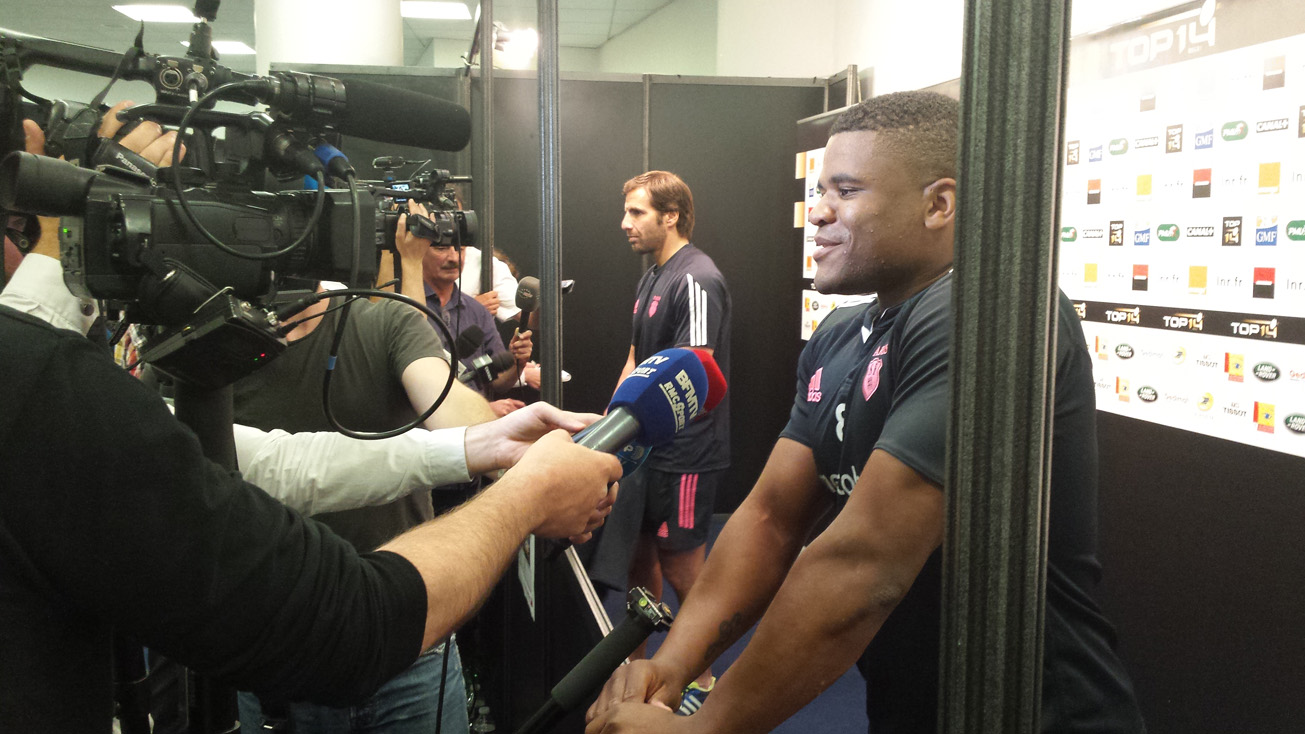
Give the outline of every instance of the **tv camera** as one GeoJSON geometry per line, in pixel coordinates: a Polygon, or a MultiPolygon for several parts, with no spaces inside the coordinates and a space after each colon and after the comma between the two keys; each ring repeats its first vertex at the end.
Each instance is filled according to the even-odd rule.
{"type": "MultiPolygon", "coordinates": [[[[328,143],[346,134],[386,143],[442,150],[461,150],[470,138],[468,111],[447,101],[388,86],[289,71],[260,77],[236,72],[217,63],[209,28],[219,2],[198,0],[189,49],[183,58],[145,53],[141,34],[125,54],[0,29],[0,208],[15,214],[60,217],[59,240],[66,284],[78,296],[99,299],[122,314],[122,322],[147,326],[140,357],[175,378],[213,389],[238,379],[284,350],[284,290],[307,281],[342,281],[355,298],[375,281],[380,250],[393,248],[398,212],[382,212],[380,204],[394,192],[384,187],[359,187],[347,159],[328,143]],[[106,88],[90,105],[42,98],[21,87],[22,73],[37,64],[108,77],[149,82],[156,92],[156,102],[127,108],[118,117],[128,123],[148,119],[180,128],[173,159],[178,161],[184,136],[186,161],[161,169],[97,134],[106,88]],[[24,153],[23,117],[37,119],[46,132],[46,153],[66,160],[24,153]],[[306,174],[317,184],[316,190],[266,190],[306,174]],[[243,114],[213,110],[218,99],[267,108],[243,114]],[[327,189],[327,175],[347,180],[347,189],[327,189]]],[[[475,215],[445,206],[429,217],[409,217],[408,230],[433,241],[467,243],[475,237],[475,215]]],[[[408,182],[420,202],[459,178],[435,170],[408,182]]]]}

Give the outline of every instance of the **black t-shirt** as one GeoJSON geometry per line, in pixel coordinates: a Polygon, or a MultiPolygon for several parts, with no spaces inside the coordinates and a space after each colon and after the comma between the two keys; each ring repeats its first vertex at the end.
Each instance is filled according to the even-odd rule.
{"type": "MultiPolygon", "coordinates": [[[[713,350],[713,356],[728,382],[730,359],[730,295],[724,279],[710,257],[689,243],[676,252],[664,265],[651,267],[639,281],[632,318],[633,328],[632,342],[636,364],[662,350],[675,347],[705,347],[713,350]]],[[[729,400],[728,396],[703,418],[686,427],[672,442],[656,448],[647,461],[649,467],[665,471],[684,473],[723,469],[729,466],[729,400]]]]}
{"type": "MultiPolygon", "coordinates": [[[[817,330],[800,357],[797,397],[783,435],[812,448],[821,481],[841,510],[874,449],[884,450],[937,485],[943,484],[949,400],[948,371],[952,278],[949,274],[902,304],[885,310],[876,303],[836,310],[817,330]]],[[[1097,466],[1094,389],[1090,362],[1078,317],[1062,293],[1059,304],[1042,715],[1043,732],[1139,732],[1144,730],[1127,673],[1114,651],[1114,632],[1090,594],[1101,578],[1096,554],[1097,466]]],[[[875,734],[936,731],[941,564],[937,550],[866,650],[859,664],[867,682],[867,708],[875,734]]]]}
{"type": "Polygon", "coordinates": [[[389,552],[360,554],[325,527],[303,517],[203,457],[197,438],[171,416],[157,395],[112,363],[104,351],[78,335],[0,306],[0,375],[4,375],[6,394],[0,406],[0,732],[109,732],[113,707],[110,632],[115,628],[185,665],[235,684],[287,698],[323,701],[360,700],[413,662],[421,646],[426,607],[423,582],[409,561],[389,552]]]}
{"type": "MultiPolygon", "coordinates": [[[[405,368],[419,358],[444,355],[438,336],[419,311],[388,299],[374,303],[360,299],[352,305],[331,383],[331,402],[334,415],[348,429],[370,432],[394,429],[417,417],[400,379],[405,368]]],[[[291,343],[283,354],[233,385],[235,421],[265,430],[278,428],[292,433],[333,430],[322,408],[322,382],[341,311],[326,314],[319,325],[310,335],[291,343]]],[[[417,492],[383,505],[320,514],[315,516],[363,551],[372,550],[402,532],[434,517],[430,494],[417,492]]]]}

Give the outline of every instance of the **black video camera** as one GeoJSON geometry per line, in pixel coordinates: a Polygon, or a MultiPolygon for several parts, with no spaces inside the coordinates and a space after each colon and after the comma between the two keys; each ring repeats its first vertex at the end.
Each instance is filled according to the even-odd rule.
{"type": "Polygon", "coordinates": [[[406,229],[413,235],[430,240],[432,246],[451,246],[458,248],[478,245],[478,218],[474,211],[461,209],[452,191],[452,185],[471,182],[471,176],[455,176],[443,168],[417,172],[407,181],[396,181],[393,170],[410,162],[398,156],[386,156],[373,159],[373,166],[383,168],[383,180],[368,187],[372,193],[378,195],[377,204],[382,222],[377,229],[385,235],[380,247],[391,251],[395,249],[394,236],[399,215],[406,210],[406,203],[411,200],[427,207],[427,215],[414,214],[408,215],[406,229]]]}

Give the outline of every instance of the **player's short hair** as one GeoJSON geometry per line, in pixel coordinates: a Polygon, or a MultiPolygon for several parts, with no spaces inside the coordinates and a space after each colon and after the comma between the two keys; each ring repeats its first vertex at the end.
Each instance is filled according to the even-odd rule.
{"type": "Polygon", "coordinates": [[[839,133],[865,131],[878,133],[888,146],[912,166],[926,184],[944,178],[955,178],[958,142],[959,104],[957,100],[937,92],[908,91],[892,93],[872,98],[844,111],[835,121],[830,132],[831,137],[839,133]]]}
{"type": "Polygon", "coordinates": [[[678,233],[686,239],[691,239],[694,223],[694,213],[693,196],[687,184],[676,174],[664,171],[652,170],[631,178],[623,185],[623,194],[627,196],[635,189],[642,188],[648,192],[653,208],[660,213],[677,212],[679,216],[676,227],[678,233]]]}

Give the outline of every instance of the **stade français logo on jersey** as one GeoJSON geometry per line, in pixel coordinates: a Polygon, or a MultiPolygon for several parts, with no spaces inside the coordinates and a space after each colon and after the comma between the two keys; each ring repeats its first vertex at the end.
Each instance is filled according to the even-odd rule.
{"type": "Polygon", "coordinates": [[[810,403],[816,403],[820,402],[823,396],[820,387],[823,367],[817,369],[809,381],[807,401],[810,403]]]}
{"type": "Polygon", "coordinates": [[[637,315],[639,311],[640,301],[641,300],[637,299],[634,305],[633,313],[637,315]]]}
{"type": "Polygon", "coordinates": [[[880,373],[883,365],[883,361],[882,357],[887,354],[888,348],[887,344],[877,348],[874,353],[874,357],[869,364],[862,383],[863,397],[868,402],[878,388],[880,383],[880,373]]]}
{"type": "Polygon", "coordinates": [[[654,316],[657,310],[661,297],[659,296],[654,296],[650,305],[648,312],[648,317],[650,318],[654,316]]]}

